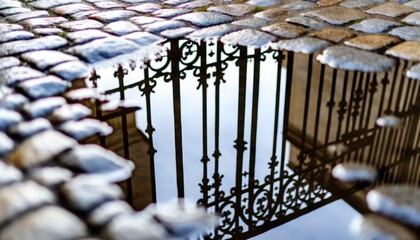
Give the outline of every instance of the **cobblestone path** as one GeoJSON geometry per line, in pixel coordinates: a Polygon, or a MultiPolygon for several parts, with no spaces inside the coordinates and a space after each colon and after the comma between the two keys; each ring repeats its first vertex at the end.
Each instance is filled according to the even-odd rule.
{"type": "MultiPolygon", "coordinates": [[[[283,0],[195,0],[168,0],[164,1],[138,0],[105,1],[98,0],[0,0],[0,239],[80,239],[90,236],[112,239],[129,239],[133,236],[142,236],[146,239],[160,239],[172,236],[183,236],[189,231],[175,224],[183,221],[173,216],[188,215],[186,221],[200,229],[213,223],[214,219],[203,210],[193,207],[189,209],[175,205],[171,210],[151,208],[148,212],[133,214],[130,206],[120,200],[123,192],[113,183],[129,178],[134,165],[97,145],[80,145],[78,141],[94,135],[107,135],[113,130],[107,125],[91,118],[92,111],[82,104],[91,99],[102,101],[107,98],[91,89],[77,88],[80,81],[91,75],[92,66],[120,61],[131,57],[147,59],[162,51],[157,45],[169,39],[187,38],[194,40],[219,39],[224,43],[258,48],[268,46],[276,49],[318,55],[317,60],[334,68],[370,72],[382,72],[394,67],[398,59],[416,62],[420,61],[420,0],[405,1],[365,0],[331,0],[309,1],[283,0]]],[[[414,64],[406,73],[409,78],[420,79],[420,64],[414,64]]]]}

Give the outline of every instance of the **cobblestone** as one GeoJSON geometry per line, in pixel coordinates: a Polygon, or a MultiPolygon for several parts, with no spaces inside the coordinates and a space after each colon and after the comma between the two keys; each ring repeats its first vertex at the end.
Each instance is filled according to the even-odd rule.
{"type": "Polygon", "coordinates": [[[287,23],[276,23],[262,28],[262,30],[281,37],[286,38],[295,38],[300,36],[304,34],[306,31],[304,28],[294,25],[287,23]]]}
{"type": "Polygon", "coordinates": [[[5,56],[17,54],[26,52],[30,51],[43,50],[47,50],[59,48],[64,46],[68,43],[66,39],[58,36],[47,36],[43,37],[29,40],[24,40],[4,43],[0,45],[0,56],[5,56]]]}
{"type": "MultiPolygon", "coordinates": [[[[324,0],[317,1],[279,0],[226,0],[222,1],[200,0],[169,0],[163,1],[135,0],[0,0],[0,96],[0,155],[6,162],[0,162],[0,169],[11,169],[10,164],[16,165],[15,171],[21,177],[3,180],[5,175],[0,175],[0,192],[4,191],[3,183],[21,184],[22,178],[28,181],[36,180],[39,184],[52,187],[58,184],[68,185],[75,180],[71,171],[62,167],[64,179],[51,175],[52,169],[41,167],[45,179],[32,177],[33,167],[39,167],[61,157],[63,152],[80,145],[75,141],[95,135],[105,136],[111,132],[110,126],[95,119],[87,119],[87,112],[68,103],[61,95],[66,95],[71,102],[87,99],[102,101],[105,97],[92,89],[70,96],[66,92],[72,85],[79,86],[75,79],[85,79],[90,75],[91,65],[106,62],[115,63],[127,55],[141,58],[150,56],[148,50],[169,38],[188,38],[198,41],[219,37],[223,43],[257,48],[269,46],[287,51],[313,54],[323,50],[316,60],[333,68],[370,72],[381,72],[392,68],[398,59],[413,61],[415,65],[407,71],[407,76],[420,79],[418,63],[420,59],[420,27],[402,25],[420,25],[419,15],[420,1],[324,0]],[[23,172],[17,168],[30,170],[23,172]]],[[[83,238],[90,234],[90,227],[74,216],[57,203],[57,207],[38,206],[39,210],[29,209],[17,220],[6,226],[0,226],[0,235],[15,236],[41,230],[31,226],[21,233],[16,230],[24,223],[45,218],[61,218],[69,220],[63,225],[74,232],[56,228],[59,235],[43,235],[45,239],[56,239],[83,238]]],[[[125,217],[126,221],[117,225],[111,208],[109,216],[100,216],[94,220],[105,236],[119,237],[124,228],[131,226],[133,218],[125,217]]],[[[98,173],[87,162],[100,165],[110,159],[96,158],[86,161],[80,171],[100,178],[102,183],[98,185],[78,182],[79,186],[100,186],[105,193],[116,186],[107,184],[118,180],[98,173]]],[[[86,210],[118,197],[104,198],[101,192],[95,194],[98,199],[83,206],[84,196],[70,190],[64,194],[74,209],[86,210]]],[[[128,167],[124,173],[119,181],[129,178],[132,168],[128,167]]],[[[169,233],[161,226],[161,236],[169,237],[169,233]]],[[[109,153],[98,147],[98,151],[109,157],[109,153]]],[[[136,218],[134,222],[145,222],[136,218]]],[[[6,212],[0,209],[0,216],[6,212]]],[[[90,153],[90,157],[98,155],[90,153]]]]}
{"type": "Polygon", "coordinates": [[[89,17],[100,21],[106,23],[128,19],[128,18],[136,16],[136,13],[132,11],[122,10],[112,10],[114,11],[109,11],[96,13],[92,15],[89,17]]]}
{"type": "Polygon", "coordinates": [[[401,41],[397,38],[389,36],[379,35],[362,35],[364,36],[359,36],[357,37],[344,42],[345,44],[346,45],[366,50],[368,50],[372,51],[387,47],[388,46],[393,45],[400,42],[401,41]]]}
{"type": "Polygon", "coordinates": [[[408,24],[415,25],[420,25],[420,12],[416,12],[414,13],[413,13],[409,15],[403,19],[401,21],[408,24]]]}
{"type": "Polygon", "coordinates": [[[34,34],[30,32],[24,31],[12,31],[14,32],[9,32],[1,34],[0,37],[0,43],[9,42],[9,41],[24,40],[30,39],[34,37],[34,34]]]}
{"type": "Polygon", "coordinates": [[[234,19],[224,14],[219,13],[203,12],[195,12],[193,13],[189,13],[179,16],[174,19],[179,20],[183,20],[191,23],[199,27],[206,27],[223,23],[230,22],[234,19]]]}
{"type": "Polygon", "coordinates": [[[20,82],[30,79],[37,78],[45,76],[43,73],[28,67],[18,66],[9,68],[1,70],[0,71],[0,84],[4,84],[8,86],[14,86],[20,82]]]}
{"type": "Polygon", "coordinates": [[[77,31],[89,29],[95,29],[100,28],[104,26],[105,25],[100,22],[96,21],[97,20],[85,19],[87,20],[82,20],[69,22],[63,23],[59,25],[62,28],[68,31],[77,31]]]}
{"type": "Polygon", "coordinates": [[[107,25],[103,28],[104,31],[117,35],[123,35],[137,31],[141,30],[134,24],[130,22],[124,21],[120,21],[118,22],[114,22],[107,25]]]}
{"type": "Polygon", "coordinates": [[[0,16],[9,16],[11,15],[24,13],[32,11],[28,8],[25,8],[17,7],[15,8],[7,8],[9,9],[0,10],[0,16]]]}
{"type": "Polygon", "coordinates": [[[235,45],[249,46],[259,48],[268,44],[276,39],[273,35],[259,31],[255,30],[248,29],[244,29],[239,31],[233,32],[226,35],[221,38],[221,41],[226,44],[235,45]]]}
{"type": "Polygon", "coordinates": [[[329,46],[330,45],[327,41],[315,38],[309,37],[302,37],[302,38],[287,40],[282,40],[278,42],[272,44],[273,48],[277,49],[290,51],[303,53],[308,54],[312,54],[321,50],[329,46]]]}
{"type": "Polygon", "coordinates": [[[400,38],[405,40],[412,41],[420,41],[420,27],[416,27],[407,26],[403,27],[395,28],[390,31],[389,30],[389,34],[400,38]]]}
{"type": "Polygon", "coordinates": [[[386,3],[368,10],[365,12],[372,14],[377,14],[386,16],[391,17],[397,17],[406,14],[411,13],[415,11],[415,9],[398,3],[392,2],[388,3],[386,3]]]}
{"type": "Polygon", "coordinates": [[[334,6],[332,7],[324,8],[308,12],[303,15],[305,16],[312,17],[316,17],[321,19],[328,23],[335,25],[342,25],[347,23],[365,18],[365,15],[359,10],[350,8],[350,9],[338,6],[334,6]]]}
{"type": "Polygon", "coordinates": [[[2,57],[4,58],[0,58],[0,70],[16,66],[20,65],[20,60],[14,57],[2,57]]]}
{"type": "Polygon", "coordinates": [[[30,12],[26,12],[9,16],[5,18],[7,20],[13,22],[19,22],[27,19],[43,17],[48,17],[49,15],[50,14],[46,11],[32,11],[30,12]]]}
{"type": "Polygon", "coordinates": [[[57,7],[52,10],[57,14],[62,15],[71,15],[80,12],[86,11],[90,11],[95,10],[95,8],[89,5],[81,3],[77,3],[75,4],[71,4],[57,7]]]}
{"type": "Polygon", "coordinates": [[[367,19],[352,25],[349,28],[362,32],[369,33],[380,33],[386,31],[391,28],[400,26],[402,25],[398,23],[393,21],[380,19],[367,19]]]}
{"type": "Polygon", "coordinates": [[[233,16],[242,16],[246,14],[250,13],[255,10],[255,7],[251,5],[245,4],[230,4],[232,5],[228,5],[216,6],[208,8],[207,10],[210,11],[218,12],[233,16]]]}
{"type": "Polygon", "coordinates": [[[213,38],[218,38],[228,33],[241,29],[241,27],[237,25],[229,24],[223,24],[219,25],[200,29],[186,36],[189,38],[195,40],[199,40],[213,38]]]}
{"type": "Polygon", "coordinates": [[[413,61],[420,61],[420,42],[415,42],[407,41],[397,45],[386,51],[386,54],[403,59],[413,61]]]}
{"type": "Polygon", "coordinates": [[[70,48],[69,51],[71,53],[81,57],[89,63],[94,63],[105,60],[124,54],[131,53],[138,50],[139,46],[129,41],[115,37],[106,37],[108,38],[99,39],[80,45],[70,48]]]}
{"type": "Polygon", "coordinates": [[[111,36],[111,35],[102,31],[94,29],[90,30],[86,30],[73,32],[67,34],[66,37],[76,44],[81,44],[86,43],[93,40],[107,37],[111,36]]]}

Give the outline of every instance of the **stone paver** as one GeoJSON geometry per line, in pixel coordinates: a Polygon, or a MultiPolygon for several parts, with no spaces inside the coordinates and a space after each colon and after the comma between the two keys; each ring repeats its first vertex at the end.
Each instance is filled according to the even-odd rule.
{"type": "Polygon", "coordinates": [[[33,29],[32,33],[43,36],[54,35],[61,35],[63,34],[63,30],[60,29],[55,27],[51,27],[53,28],[43,28],[33,29]]]}
{"type": "Polygon", "coordinates": [[[300,36],[307,32],[306,31],[303,27],[301,27],[287,23],[276,23],[262,28],[262,30],[281,37],[286,38],[295,38],[300,36]]]}
{"type": "Polygon", "coordinates": [[[386,16],[391,17],[398,17],[402,15],[414,12],[416,9],[397,3],[393,2],[389,2],[391,3],[386,3],[370,9],[365,12],[372,14],[377,14],[386,16]]]}
{"type": "Polygon", "coordinates": [[[89,29],[95,29],[100,28],[104,26],[104,24],[95,20],[87,19],[86,20],[82,20],[69,22],[63,23],[59,25],[62,28],[68,31],[77,31],[89,29]]]}
{"type": "Polygon", "coordinates": [[[71,15],[80,12],[87,11],[91,11],[96,9],[95,7],[82,3],[75,3],[77,4],[72,4],[61,6],[54,8],[53,7],[53,11],[57,14],[62,15],[71,15]]]}
{"type": "Polygon", "coordinates": [[[79,3],[83,1],[79,0],[38,0],[36,1],[30,2],[29,5],[35,8],[42,9],[51,9],[51,8],[74,3],[79,3]]]}
{"type": "Polygon", "coordinates": [[[289,10],[284,8],[279,7],[277,8],[273,8],[259,12],[255,13],[254,16],[254,17],[272,21],[282,21],[286,17],[289,10]]]}
{"type": "Polygon", "coordinates": [[[397,45],[386,51],[386,54],[403,59],[413,61],[420,61],[420,42],[415,42],[407,41],[397,45]]]}
{"type": "Polygon", "coordinates": [[[42,77],[46,74],[43,74],[43,73],[28,67],[21,66],[18,66],[9,68],[1,70],[0,71],[0,84],[2,85],[4,84],[8,86],[14,86],[20,82],[30,79],[42,77]]]}
{"type": "Polygon", "coordinates": [[[391,28],[401,26],[401,24],[400,23],[388,20],[378,19],[367,19],[358,23],[352,24],[349,28],[362,32],[369,33],[380,33],[386,31],[391,28]]]}
{"type": "Polygon", "coordinates": [[[111,10],[113,11],[108,11],[96,13],[97,14],[90,15],[90,18],[95,19],[102,22],[107,23],[128,19],[128,18],[133,17],[137,15],[136,13],[132,11],[122,10],[111,10]]]}
{"type": "Polygon", "coordinates": [[[183,27],[187,27],[187,25],[185,22],[176,20],[168,20],[166,21],[161,21],[149,24],[143,26],[145,30],[145,31],[153,33],[158,33],[164,30],[174,29],[183,27]]]}
{"type": "Polygon", "coordinates": [[[4,58],[0,58],[0,70],[16,66],[20,65],[20,60],[14,57],[2,57],[4,58]]]}
{"type": "Polygon", "coordinates": [[[381,72],[385,70],[389,69],[394,66],[395,63],[394,60],[379,54],[353,48],[344,46],[334,46],[326,49],[321,53],[323,54],[317,56],[317,60],[334,68],[338,68],[348,70],[352,70],[368,72],[381,72]]]}
{"type": "Polygon", "coordinates": [[[253,12],[255,10],[255,6],[250,5],[246,4],[230,4],[232,5],[228,5],[216,6],[208,8],[207,10],[210,11],[218,12],[233,16],[242,16],[249,13],[253,12]]]}
{"type": "Polygon", "coordinates": [[[19,25],[15,24],[1,23],[0,24],[0,33],[4,33],[16,30],[23,30],[23,27],[19,25]]]}
{"type": "Polygon", "coordinates": [[[413,13],[409,15],[403,19],[402,18],[402,22],[413,25],[420,25],[420,12],[416,12],[414,13],[413,13]]]}
{"type": "Polygon", "coordinates": [[[107,25],[103,28],[104,31],[117,35],[123,35],[137,31],[141,30],[139,28],[138,26],[130,22],[124,21],[120,21],[118,22],[114,22],[107,25]]]}
{"type": "Polygon", "coordinates": [[[359,10],[350,8],[346,8],[338,6],[332,6],[334,7],[330,7],[319,9],[305,13],[304,16],[312,17],[316,17],[328,23],[335,25],[342,25],[353,21],[360,20],[365,18],[365,15],[359,10]]]}
{"type": "Polygon", "coordinates": [[[243,29],[245,30],[241,30],[234,32],[230,33],[224,36],[220,39],[223,43],[233,45],[250,46],[259,48],[268,44],[276,39],[273,35],[256,30],[250,29],[243,29]]]}
{"type": "Polygon", "coordinates": [[[330,45],[327,41],[315,38],[309,37],[302,37],[302,38],[287,40],[282,40],[271,45],[273,48],[277,49],[290,51],[303,53],[308,54],[312,54],[321,50],[329,46],[330,45]]]}
{"type": "Polygon", "coordinates": [[[281,7],[288,9],[299,11],[301,11],[316,8],[317,6],[317,4],[309,1],[296,1],[298,2],[294,2],[287,4],[286,4],[281,7]]]}
{"type": "Polygon", "coordinates": [[[131,53],[139,49],[139,46],[130,41],[115,37],[108,37],[102,39],[94,40],[90,42],[70,48],[69,51],[71,53],[81,57],[89,63],[93,63],[109,59],[120,55],[125,54],[131,53]]]}
{"type": "Polygon", "coordinates": [[[68,39],[77,44],[81,44],[86,43],[93,40],[108,37],[112,35],[96,29],[91,29],[93,30],[85,30],[68,33],[66,36],[68,39]]]}
{"type": "Polygon", "coordinates": [[[151,13],[156,11],[162,8],[163,7],[159,4],[155,3],[144,3],[139,5],[127,8],[129,10],[135,11],[141,13],[151,13]]]}
{"type": "Polygon", "coordinates": [[[309,28],[318,29],[322,29],[328,27],[329,25],[325,23],[308,17],[301,16],[297,16],[295,17],[287,18],[286,21],[287,22],[296,24],[304,26],[309,28]]]}
{"type": "Polygon", "coordinates": [[[61,23],[63,23],[69,21],[65,18],[61,17],[47,17],[49,18],[44,18],[28,19],[21,22],[21,24],[27,27],[28,28],[42,28],[53,27],[61,23]]]}
{"type": "Polygon", "coordinates": [[[0,36],[0,43],[9,42],[11,41],[22,40],[32,39],[35,35],[33,33],[26,31],[14,31],[12,32],[2,33],[0,36]]]}
{"type": "Polygon", "coordinates": [[[388,46],[393,45],[400,42],[401,41],[397,38],[389,36],[381,35],[362,35],[344,42],[345,44],[346,45],[366,50],[368,50],[372,51],[387,47],[388,46]]]}
{"type": "Polygon", "coordinates": [[[22,187],[6,195],[9,187],[29,182],[37,185],[38,189],[46,187],[55,189],[52,196],[64,195],[64,201],[24,205],[25,209],[13,211],[13,203],[4,208],[4,204],[0,204],[0,219],[20,217],[6,225],[0,224],[0,235],[7,238],[29,236],[34,232],[44,234],[38,239],[87,239],[93,233],[103,232],[105,238],[120,239],[126,228],[134,229],[138,236],[149,236],[153,228],[161,238],[172,239],[174,233],[167,232],[170,221],[150,222],[146,220],[158,216],[160,221],[163,215],[149,209],[146,217],[137,218],[136,213],[131,216],[114,214],[117,208],[132,214],[131,207],[111,203],[120,203],[116,188],[111,182],[120,181],[130,177],[132,164],[122,159],[120,167],[114,168],[113,154],[99,146],[93,150],[76,142],[94,135],[105,136],[113,132],[109,125],[88,117],[91,111],[81,105],[72,104],[76,101],[89,100],[105,101],[107,97],[91,89],[77,89],[68,95],[67,90],[80,85],[78,79],[85,80],[91,73],[91,64],[113,64],[130,59],[160,56],[160,47],[154,47],[168,39],[186,38],[198,41],[212,39],[220,39],[222,43],[258,48],[267,46],[277,49],[308,54],[322,53],[317,56],[317,60],[334,68],[367,72],[382,72],[394,67],[396,60],[402,59],[415,62],[406,74],[411,78],[420,79],[420,45],[420,0],[407,1],[363,0],[313,0],[309,1],[293,0],[225,0],[221,1],[199,0],[0,0],[0,157],[5,160],[0,162],[0,202],[4,203],[4,196],[20,195],[25,200],[33,198],[32,187],[22,187]],[[100,205],[104,206],[104,215],[87,213],[83,219],[68,212],[78,210],[89,211],[100,205]],[[64,221],[65,230],[53,224],[56,218],[64,221]],[[45,167],[60,159],[60,167],[45,167]],[[151,226],[145,231],[136,227],[138,222],[143,226],[151,226]],[[84,180],[76,176],[80,173],[89,175],[84,180]],[[97,227],[92,231],[92,226],[86,223],[91,215],[90,222],[97,227]],[[64,163],[66,154],[74,158],[64,163]],[[38,221],[49,219],[48,226],[38,221]],[[100,183],[88,177],[98,177],[100,183]],[[75,175],[73,167],[79,169],[75,175]],[[62,190],[58,185],[66,186],[62,190]],[[105,169],[105,173],[98,172],[105,169]]]}
{"type": "Polygon", "coordinates": [[[345,29],[339,28],[326,28],[324,29],[313,33],[313,36],[326,40],[331,42],[338,43],[346,39],[355,35],[355,33],[351,31],[345,29]]]}
{"type": "Polygon", "coordinates": [[[420,27],[416,27],[406,26],[405,27],[401,27],[393,29],[390,32],[389,30],[389,34],[400,38],[405,40],[412,41],[420,41],[420,27]]]}
{"type": "Polygon", "coordinates": [[[164,30],[165,31],[160,32],[160,36],[161,34],[162,36],[170,39],[181,38],[190,33],[195,31],[196,29],[197,28],[187,27],[180,27],[180,28],[164,30]]]}
{"type": "Polygon", "coordinates": [[[32,10],[28,8],[23,8],[17,7],[15,8],[11,8],[0,10],[0,16],[4,16],[3,17],[17,14],[29,12],[32,10]]]}
{"type": "Polygon", "coordinates": [[[27,62],[35,66],[39,69],[42,70],[49,68],[61,63],[65,62],[78,60],[79,59],[75,57],[61,52],[59,51],[43,50],[41,51],[35,51],[23,54],[22,55],[22,59],[27,62]]]}
{"type": "Polygon", "coordinates": [[[48,17],[49,15],[50,14],[46,11],[32,11],[30,12],[26,12],[9,16],[5,18],[7,20],[13,22],[19,22],[27,19],[43,17],[48,17]]]}
{"type": "Polygon", "coordinates": [[[241,29],[241,27],[237,25],[229,24],[223,24],[215,26],[200,29],[186,36],[189,38],[195,40],[199,40],[213,38],[218,38],[231,32],[241,29]]]}
{"type": "Polygon", "coordinates": [[[223,23],[230,22],[234,19],[226,15],[221,13],[201,12],[195,12],[193,13],[188,13],[174,18],[177,20],[181,20],[189,22],[196,26],[201,27],[206,27],[223,23]]]}
{"type": "Polygon", "coordinates": [[[369,7],[375,4],[375,1],[371,0],[346,0],[340,3],[340,5],[344,7],[351,8],[360,8],[369,7]]]}

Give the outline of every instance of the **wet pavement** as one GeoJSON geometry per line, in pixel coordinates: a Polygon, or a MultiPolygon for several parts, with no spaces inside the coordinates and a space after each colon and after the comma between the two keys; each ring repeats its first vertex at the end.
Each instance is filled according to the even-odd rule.
{"type": "MultiPolygon", "coordinates": [[[[142,107],[148,115],[139,126],[143,135],[136,133],[146,143],[149,168],[145,182],[152,185],[151,200],[156,201],[155,171],[166,167],[154,166],[154,155],[163,148],[154,142],[150,98],[156,86],[156,78],[172,83],[172,101],[174,129],[165,130],[175,141],[174,155],[165,155],[175,160],[177,192],[171,196],[184,197],[184,177],[181,170],[183,156],[181,118],[181,79],[187,78],[186,71],[193,69],[202,97],[202,124],[207,127],[207,86],[216,86],[215,108],[220,107],[216,91],[227,81],[224,70],[234,68],[227,63],[235,60],[240,84],[228,91],[238,91],[238,99],[227,105],[237,105],[237,124],[228,125],[227,129],[238,129],[233,142],[235,150],[226,154],[236,160],[235,174],[225,174],[229,187],[221,189],[222,174],[217,171],[221,152],[217,140],[212,158],[217,164],[211,167],[206,137],[201,138],[203,156],[199,157],[204,169],[199,181],[192,181],[195,187],[200,186],[199,194],[194,191],[192,199],[223,216],[222,227],[209,234],[213,238],[255,236],[329,202],[347,196],[343,193],[337,194],[319,177],[327,175],[331,167],[342,160],[333,158],[327,165],[321,163],[330,146],[345,143],[351,153],[337,152],[331,154],[336,157],[344,155],[343,159],[370,163],[379,171],[379,183],[397,181],[415,185],[417,179],[417,135],[409,135],[410,131],[416,132],[418,101],[417,81],[420,77],[420,11],[420,1],[394,1],[324,0],[317,1],[237,0],[210,1],[206,0],[128,0],[112,1],[90,0],[0,0],[0,204],[0,234],[11,239],[81,238],[91,236],[118,239],[130,238],[130,233],[160,239],[172,236],[183,236],[193,230],[213,225],[215,220],[201,209],[176,203],[171,208],[197,220],[196,226],[190,219],[178,219],[153,206],[147,212],[133,214],[127,206],[121,205],[122,191],[114,183],[130,178],[133,164],[104,148],[80,144],[94,142],[106,147],[106,137],[113,133],[109,121],[116,115],[120,120],[111,124],[116,132],[123,134],[119,152],[126,158],[130,158],[128,130],[136,120],[126,120],[142,107]],[[249,68],[259,74],[263,66],[262,62],[270,53],[275,62],[271,89],[277,88],[275,109],[275,128],[270,130],[282,146],[271,143],[275,149],[268,163],[270,172],[261,179],[255,178],[256,150],[260,76],[254,75],[252,82],[246,83],[249,68]],[[110,96],[83,87],[88,85],[97,87],[109,75],[124,85],[124,77],[129,71],[154,60],[158,63],[167,60],[171,70],[146,64],[151,71],[158,70],[154,76],[144,75],[144,81],[133,80],[125,90],[137,87],[146,98],[143,104],[129,105],[125,91],[102,87],[110,96]],[[340,121],[347,118],[347,125],[353,124],[351,131],[341,123],[328,120],[321,128],[322,114],[311,115],[309,109],[315,109],[311,80],[316,73],[320,82],[331,92],[331,100],[327,101],[320,96],[317,102],[328,107],[324,112],[329,120],[336,112],[340,121]],[[383,154],[372,150],[359,150],[358,141],[373,149],[398,145],[394,160],[384,165],[379,164],[383,154]],[[298,148],[297,160],[277,161],[277,157],[285,158],[286,138],[298,148]],[[46,224],[30,225],[35,219],[58,219],[51,231],[40,231],[46,224]],[[125,72],[117,69],[114,74],[97,74],[107,67],[116,68],[119,64],[128,66],[125,72]],[[296,118],[304,121],[297,134],[288,127],[296,118]],[[337,138],[332,142],[329,132],[332,124],[337,128],[337,138]],[[317,143],[318,128],[328,137],[317,143]],[[341,89],[341,101],[334,98],[335,89],[341,89]],[[181,227],[184,220],[197,228],[191,229],[181,227]],[[308,126],[314,127],[315,135],[307,135],[308,126]],[[243,157],[250,142],[250,159],[243,157]],[[373,97],[381,86],[383,98],[373,97]],[[298,88],[291,82],[306,79],[298,88]],[[93,209],[104,207],[104,217],[93,209]],[[406,163],[394,169],[401,157],[406,163]],[[102,103],[112,99],[117,101],[101,107],[102,103]],[[81,215],[90,217],[90,223],[80,219],[81,215]],[[246,84],[252,84],[252,93],[246,91],[246,84]],[[252,94],[253,100],[247,103],[246,94],[252,94]],[[282,69],[286,69],[286,79],[280,77],[282,69]],[[145,229],[136,229],[133,223],[143,225],[145,229]],[[301,193],[304,201],[293,199],[301,193]],[[361,158],[368,153],[377,158],[361,158]],[[394,134],[400,140],[391,143],[394,134]],[[314,139],[312,149],[307,140],[314,139]],[[314,117],[314,123],[308,122],[308,117],[314,117]],[[392,116],[401,122],[396,126],[392,116]],[[384,99],[390,100],[385,110],[384,99]],[[252,136],[245,142],[245,133],[252,136]],[[306,97],[296,100],[292,96],[302,96],[306,97]],[[216,80],[210,85],[205,79],[216,80]],[[248,162],[250,169],[242,171],[248,162]],[[373,117],[372,108],[379,113],[373,117]],[[284,134],[276,134],[283,127],[284,134]],[[353,80],[352,90],[347,86],[353,80]],[[254,106],[247,112],[245,106],[254,106]],[[248,67],[247,60],[255,64],[248,67]],[[222,44],[238,46],[230,48],[222,44]]],[[[373,216],[365,218],[366,225],[380,229],[390,224],[373,216]]],[[[127,200],[132,201],[131,182],[126,181],[127,200]]],[[[397,208],[394,218],[404,222],[407,216],[399,217],[397,208]]],[[[354,192],[360,184],[343,190],[354,192]]],[[[389,209],[381,207],[377,212],[386,214],[389,209]]],[[[367,229],[358,226],[357,231],[363,234],[367,229]]],[[[199,129],[205,137],[208,131],[199,129]]],[[[217,139],[220,132],[215,125],[217,139]]],[[[199,102],[196,95],[191,101],[199,102]]]]}

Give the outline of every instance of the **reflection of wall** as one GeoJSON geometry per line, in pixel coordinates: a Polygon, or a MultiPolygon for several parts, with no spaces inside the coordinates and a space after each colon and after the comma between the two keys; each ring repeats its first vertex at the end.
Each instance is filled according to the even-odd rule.
{"type": "MultiPolygon", "coordinates": [[[[101,116],[99,118],[108,123],[114,129],[113,133],[102,140],[105,144],[105,147],[123,157],[124,157],[124,143],[123,138],[124,134],[128,134],[128,139],[129,159],[135,163],[135,168],[131,177],[132,187],[132,196],[133,206],[136,210],[140,210],[144,208],[152,202],[152,187],[150,175],[150,165],[149,158],[147,154],[147,151],[149,147],[148,141],[144,134],[137,129],[135,117],[135,111],[131,111],[126,115],[127,123],[127,128],[123,129],[122,116],[120,110],[109,112],[101,112],[101,116]],[[136,183],[142,183],[140,184],[134,184],[136,183]]],[[[89,139],[86,141],[100,144],[100,140],[97,136],[96,138],[89,139]]],[[[126,195],[129,196],[129,194],[126,183],[121,183],[121,187],[126,191],[126,195]]],[[[94,114],[96,111],[96,107],[91,103],[94,114]]]]}
{"type": "MultiPolygon", "coordinates": [[[[345,71],[334,71],[326,66],[322,88],[320,84],[321,65],[314,60],[310,88],[308,84],[308,55],[295,54],[293,77],[291,89],[288,139],[292,144],[290,152],[290,165],[298,171],[305,169],[308,165],[328,161],[334,164],[340,161],[358,161],[370,163],[378,168],[388,169],[380,182],[410,182],[414,184],[419,184],[418,150],[420,146],[418,140],[418,115],[415,108],[419,85],[416,81],[406,79],[402,73],[402,62],[394,78],[395,70],[390,71],[386,79],[384,73],[378,74],[363,74],[362,80],[360,72],[355,76],[355,72],[348,72],[346,83],[345,71]],[[394,129],[380,129],[375,124],[376,119],[381,116],[390,114],[400,116],[403,122],[404,128],[394,129]],[[342,142],[349,146],[350,152],[334,158],[326,151],[327,146],[338,142],[342,142]],[[319,150],[314,151],[314,144],[319,150]],[[321,102],[317,102],[320,95],[321,102]],[[304,139],[305,145],[301,146],[304,139]],[[303,158],[306,162],[302,165],[303,158]],[[319,115],[319,123],[316,122],[319,115]]],[[[354,200],[358,203],[364,202],[361,195],[354,200]]],[[[356,208],[360,207],[353,204],[356,208]]]]}

